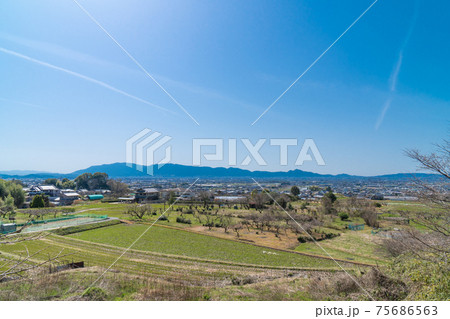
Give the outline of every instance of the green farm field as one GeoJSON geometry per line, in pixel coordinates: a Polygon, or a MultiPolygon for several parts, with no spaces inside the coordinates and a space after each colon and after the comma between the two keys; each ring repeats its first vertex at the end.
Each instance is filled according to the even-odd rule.
{"type": "MultiPolygon", "coordinates": [[[[318,268],[335,268],[338,266],[331,260],[327,260],[259,247],[248,244],[189,232],[185,231],[166,228],[155,225],[148,231],[143,236],[133,247],[133,249],[152,252],[204,259],[258,265],[283,267],[318,268]]],[[[127,225],[122,224],[109,227],[92,230],[69,235],[69,237],[86,241],[126,248],[136,240],[149,226],[137,224],[127,225]]]]}
{"type": "MultiPolygon", "coordinates": [[[[147,229],[149,225],[135,224],[118,224],[63,236],[51,234],[39,240],[1,246],[0,253],[3,257],[11,260],[23,258],[29,254],[34,256],[27,262],[36,264],[44,261],[50,256],[61,254],[60,263],[67,263],[73,261],[83,261],[91,269],[105,269],[113,265],[109,272],[145,277],[158,278],[162,280],[189,283],[194,286],[217,287],[241,280],[250,280],[255,283],[264,282],[296,275],[311,276],[342,271],[334,261],[260,247],[252,245],[155,225],[124,255],[118,260],[127,247],[133,242],[147,229]]],[[[358,272],[362,267],[340,262],[349,272],[358,272]]]]}
{"type": "Polygon", "coordinates": [[[338,237],[322,241],[319,243],[322,248],[311,242],[301,244],[294,250],[301,252],[325,256],[330,256],[335,258],[372,264],[374,265],[381,264],[385,264],[388,260],[382,251],[381,245],[379,245],[380,239],[375,235],[371,234],[371,231],[367,229],[363,231],[352,231],[348,230],[344,232],[338,237]]]}

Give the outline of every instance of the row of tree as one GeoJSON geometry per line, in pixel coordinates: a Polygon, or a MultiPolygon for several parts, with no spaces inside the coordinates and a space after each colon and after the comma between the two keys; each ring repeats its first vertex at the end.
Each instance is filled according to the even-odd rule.
{"type": "Polygon", "coordinates": [[[53,185],[60,189],[85,189],[89,190],[102,189],[108,189],[107,183],[109,179],[108,175],[105,173],[100,173],[98,172],[93,174],[91,173],[84,173],[80,175],[73,180],[69,180],[68,178],[59,179],[55,178],[50,178],[45,180],[44,183],[46,185],[53,185]]]}
{"type": "Polygon", "coordinates": [[[110,179],[108,175],[104,173],[97,172],[93,174],[91,173],[84,173],[72,180],[65,178],[61,180],[55,178],[51,178],[44,181],[44,184],[49,185],[53,185],[60,189],[80,189],[95,190],[100,189],[111,190],[113,195],[121,196],[125,195],[129,192],[129,188],[126,184],[116,180],[110,179]]]}
{"type": "Polygon", "coordinates": [[[76,184],[75,181],[69,180],[68,178],[64,178],[61,180],[54,178],[48,178],[50,179],[46,179],[44,182],[45,185],[53,185],[58,188],[61,189],[72,189],[76,188],[76,184]]]}

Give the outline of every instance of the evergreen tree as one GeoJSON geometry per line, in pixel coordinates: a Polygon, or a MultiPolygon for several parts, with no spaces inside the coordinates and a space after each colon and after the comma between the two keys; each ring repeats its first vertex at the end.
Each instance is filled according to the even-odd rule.
{"type": "Polygon", "coordinates": [[[291,189],[291,194],[295,196],[298,196],[300,193],[300,191],[298,187],[296,186],[292,186],[291,189]]]}
{"type": "Polygon", "coordinates": [[[41,208],[45,207],[45,203],[44,199],[42,195],[37,195],[35,196],[34,196],[30,205],[31,208],[41,208]]]}

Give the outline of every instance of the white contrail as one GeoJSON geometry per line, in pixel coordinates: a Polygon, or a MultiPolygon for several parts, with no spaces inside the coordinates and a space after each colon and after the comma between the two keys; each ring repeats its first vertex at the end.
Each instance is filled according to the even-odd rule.
{"type": "Polygon", "coordinates": [[[170,113],[174,114],[175,113],[163,107],[150,102],[138,97],[116,88],[106,83],[73,71],[42,61],[35,59],[17,52],[0,47],[0,52],[2,52],[34,63],[43,66],[65,73],[101,86],[110,90],[128,97],[140,102],[170,113]]]}
{"type": "Polygon", "coordinates": [[[148,77],[176,104],[184,113],[190,117],[193,122],[199,126],[200,126],[199,122],[169,93],[142,65],[142,64],[135,59],[114,37],[90,14],[77,0],[73,0],[74,3],[87,15],[89,19],[97,25],[116,45],[136,64],[145,74],[148,77]]]}
{"type": "Polygon", "coordinates": [[[398,79],[398,78],[402,64],[403,58],[403,51],[400,51],[397,61],[396,65],[392,73],[390,80],[391,84],[390,89],[391,92],[395,92],[396,90],[398,79]]]}
{"type": "Polygon", "coordinates": [[[384,118],[391,105],[393,98],[393,96],[396,90],[399,75],[403,59],[403,52],[401,51],[397,60],[397,62],[392,72],[390,79],[390,89],[389,96],[386,101],[379,116],[374,129],[378,130],[384,120],[384,118]]]}
{"type": "Polygon", "coordinates": [[[359,15],[357,19],[353,21],[350,25],[336,40],[311,63],[308,67],[290,86],[264,110],[262,114],[250,125],[252,126],[258,122],[280,99],[307,73],[333,46],[360,20],[378,1],[379,0],[375,0],[363,13],[359,15]]]}
{"type": "Polygon", "coordinates": [[[377,130],[378,130],[382,123],[387,112],[391,105],[392,101],[392,96],[389,96],[384,105],[376,123],[375,128],[377,130]]]}
{"type": "Polygon", "coordinates": [[[13,100],[0,97],[0,101],[3,101],[16,104],[19,104],[35,108],[44,109],[46,109],[46,107],[39,105],[25,102],[13,100]]]}
{"type": "Polygon", "coordinates": [[[397,84],[400,71],[402,66],[403,58],[403,53],[409,41],[416,23],[418,15],[418,1],[416,0],[414,9],[414,13],[409,26],[407,34],[404,40],[400,49],[396,63],[390,76],[390,80],[389,95],[385,103],[384,104],[380,114],[375,125],[375,130],[378,130],[384,120],[385,116],[391,105],[397,88],[397,84]]]}

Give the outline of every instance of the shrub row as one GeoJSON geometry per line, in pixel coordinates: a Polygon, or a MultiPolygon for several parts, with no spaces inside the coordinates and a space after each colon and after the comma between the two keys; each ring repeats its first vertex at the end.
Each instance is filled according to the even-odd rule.
{"type": "Polygon", "coordinates": [[[178,218],[177,216],[176,222],[181,223],[187,224],[191,224],[192,223],[190,219],[186,219],[183,217],[179,216],[178,218]]]}
{"type": "Polygon", "coordinates": [[[51,232],[57,235],[61,235],[62,236],[80,232],[99,228],[116,225],[122,223],[118,220],[110,220],[108,221],[96,223],[74,226],[63,228],[56,229],[52,231],[51,232]]]}
{"type": "MultiPolygon", "coordinates": [[[[340,236],[340,234],[339,233],[335,233],[322,231],[311,235],[314,237],[315,241],[319,241],[327,239],[331,239],[340,236]]],[[[305,243],[313,240],[312,239],[310,236],[306,235],[302,235],[297,238],[300,243],[305,243]]]]}

